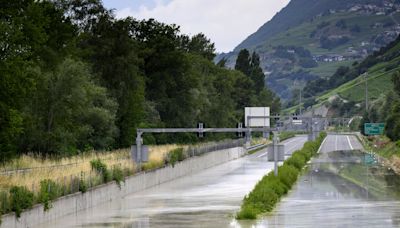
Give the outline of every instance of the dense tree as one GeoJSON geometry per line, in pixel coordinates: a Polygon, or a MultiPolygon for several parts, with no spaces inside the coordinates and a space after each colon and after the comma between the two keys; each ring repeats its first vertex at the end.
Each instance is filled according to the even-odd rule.
{"type": "MultiPolygon", "coordinates": [[[[265,87],[264,76],[258,55],[244,50],[237,63],[237,70],[224,69],[226,63],[214,64],[215,50],[214,44],[203,34],[198,34],[191,37],[181,34],[178,26],[161,23],[152,19],[139,21],[132,18],[116,19],[112,11],[105,9],[100,0],[63,0],[43,1],[27,0],[7,1],[1,0],[0,15],[0,149],[1,159],[5,161],[21,153],[30,151],[59,156],[70,155],[89,149],[105,149],[126,147],[134,143],[137,127],[194,127],[199,121],[214,127],[234,127],[243,117],[243,107],[248,106],[270,106],[275,113],[280,107],[280,101],[272,92],[265,87]]],[[[182,142],[197,140],[194,135],[184,134],[175,137],[153,136],[145,138],[147,142],[158,143],[175,141],[182,142]]]]}
{"type": "Polygon", "coordinates": [[[119,135],[116,141],[118,147],[125,147],[130,145],[134,142],[135,136],[135,130],[143,120],[144,112],[144,104],[145,100],[144,95],[144,86],[145,80],[140,68],[141,60],[138,56],[137,46],[137,42],[131,38],[130,33],[132,28],[132,24],[137,22],[130,18],[114,21],[111,15],[105,14],[99,18],[98,23],[94,25],[91,34],[88,34],[81,39],[79,45],[85,52],[87,61],[91,62],[93,67],[93,72],[100,77],[101,84],[108,88],[113,97],[117,100],[119,105],[117,111],[117,124],[119,131],[119,135]]]}
{"type": "Polygon", "coordinates": [[[215,58],[215,48],[214,44],[203,34],[201,33],[190,38],[192,39],[187,39],[187,44],[182,44],[187,47],[187,51],[191,53],[200,55],[207,59],[211,61],[215,58]]]}
{"type": "Polygon", "coordinates": [[[243,107],[250,106],[266,106],[271,107],[271,112],[278,113],[280,109],[280,99],[272,92],[265,86],[265,76],[262,69],[260,65],[260,58],[257,53],[253,52],[251,56],[247,48],[240,51],[236,62],[235,69],[243,73],[248,77],[240,80],[237,85],[237,89],[239,93],[239,99],[238,105],[243,107]]]}
{"type": "Polygon", "coordinates": [[[218,60],[217,66],[224,68],[226,67],[227,59],[223,58],[219,61],[218,60]]]}
{"type": "Polygon", "coordinates": [[[167,25],[151,19],[147,21],[142,21],[135,23],[134,34],[140,43],[143,49],[140,54],[144,61],[143,70],[146,75],[146,96],[147,100],[154,102],[162,120],[168,126],[195,126],[194,120],[186,116],[192,116],[194,110],[192,106],[193,98],[191,91],[198,86],[198,80],[192,74],[188,74],[190,67],[190,63],[185,53],[180,46],[179,28],[174,25],[167,25]]]}
{"type": "Polygon", "coordinates": [[[48,22],[44,13],[44,9],[47,3],[37,2],[31,0],[26,1],[1,1],[0,16],[0,96],[0,143],[1,157],[3,161],[16,155],[18,146],[19,138],[24,131],[24,121],[22,109],[30,96],[33,90],[35,74],[31,69],[33,62],[39,56],[35,55],[46,42],[47,36],[44,28],[48,26],[48,22]]]}
{"type": "Polygon", "coordinates": [[[400,96],[400,72],[397,72],[393,74],[392,77],[392,81],[394,85],[394,90],[396,94],[400,96]]]}
{"type": "Polygon", "coordinates": [[[235,66],[235,70],[237,70],[243,73],[248,76],[251,74],[251,59],[249,51],[246,49],[244,49],[240,51],[237,58],[235,66]]]}
{"type": "Polygon", "coordinates": [[[387,106],[391,106],[390,109],[386,122],[386,133],[388,137],[394,141],[400,140],[400,102],[398,98],[400,94],[400,72],[397,72],[392,75],[392,79],[394,86],[394,93],[396,94],[392,94],[392,96],[387,95],[387,106]]]}
{"type": "Polygon", "coordinates": [[[251,69],[250,77],[253,81],[255,85],[255,87],[256,93],[260,93],[265,88],[265,76],[263,71],[260,65],[260,59],[259,55],[255,52],[253,52],[251,59],[250,67],[251,69]]]}
{"type": "Polygon", "coordinates": [[[42,151],[57,154],[69,155],[76,153],[77,149],[83,150],[88,147],[97,149],[106,148],[112,146],[116,129],[114,124],[116,103],[108,97],[106,89],[95,84],[90,74],[88,67],[84,64],[67,58],[63,63],[58,66],[54,71],[48,72],[38,72],[36,91],[27,107],[26,116],[27,124],[23,139],[23,145],[26,150],[31,151],[42,151]]]}

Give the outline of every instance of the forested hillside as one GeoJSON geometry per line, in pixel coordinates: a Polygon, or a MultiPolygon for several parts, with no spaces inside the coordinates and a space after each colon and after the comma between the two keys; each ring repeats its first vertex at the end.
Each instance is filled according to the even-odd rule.
{"type": "MultiPolygon", "coordinates": [[[[308,82],[304,89],[304,101],[301,108],[310,110],[323,106],[329,108],[328,115],[334,117],[345,117],[350,118],[356,116],[364,116],[359,126],[361,133],[364,128],[364,123],[386,123],[386,134],[391,140],[396,141],[400,140],[400,117],[399,113],[400,107],[399,99],[400,89],[400,36],[397,39],[366,58],[363,62],[356,63],[349,67],[340,67],[331,77],[324,79],[319,79],[308,82]],[[366,88],[368,88],[368,106],[365,105],[366,97],[366,88]]],[[[297,105],[294,109],[298,109],[297,105]]]]}
{"type": "Polygon", "coordinates": [[[355,62],[359,62],[394,40],[400,33],[400,2],[388,0],[291,0],[289,4],[258,30],[241,43],[230,53],[218,55],[217,60],[223,58],[227,59],[227,65],[233,68],[239,51],[244,48],[259,54],[263,70],[266,74],[266,84],[282,98],[288,102],[294,99],[299,100],[299,94],[308,81],[329,77],[334,74],[338,67],[349,67],[355,62]]]}
{"type": "MultiPolygon", "coordinates": [[[[215,55],[214,44],[202,34],[195,35],[191,37],[180,33],[179,26],[163,24],[154,20],[139,21],[132,18],[116,19],[112,12],[104,8],[100,0],[64,0],[44,1],[26,0],[10,1],[2,0],[0,11],[1,18],[0,31],[0,148],[1,161],[5,161],[21,153],[32,152],[50,155],[70,155],[92,149],[110,149],[130,146],[134,141],[137,127],[194,127],[199,122],[203,122],[209,127],[232,127],[243,118],[243,107],[248,106],[273,106],[273,112],[277,112],[280,107],[278,98],[248,74],[233,70],[228,70],[212,62],[215,55]]],[[[164,136],[146,138],[147,143],[186,142],[195,140],[195,135],[186,134],[178,137],[164,136]]],[[[261,72],[258,56],[246,59],[254,71],[261,72]]]]}
{"type": "Polygon", "coordinates": [[[273,17],[271,21],[267,22],[235,48],[237,52],[244,48],[254,47],[263,43],[278,33],[285,31],[292,27],[295,27],[303,23],[312,19],[317,15],[326,13],[332,10],[338,10],[347,9],[356,4],[377,4],[381,5],[384,1],[380,0],[308,0],[292,0],[287,6],[273,17]]]}

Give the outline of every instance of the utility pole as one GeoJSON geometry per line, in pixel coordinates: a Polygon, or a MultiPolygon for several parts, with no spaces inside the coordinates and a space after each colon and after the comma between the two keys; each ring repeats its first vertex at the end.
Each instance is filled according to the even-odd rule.
{"type": "Polygon", "coordinates": [[[136,152],[137,150],[136,154],[138,162],[138,169],[139,173],[141,171],[141,167],[142,157],[141,158],[142,152],[141,154],[142,148],[142,143],[143,145],[142,137],[142,133],[137,132],[136,143],[136,152]]]}
{"type": "Polygon", "coordinates": [[[368,112],[368,81],[367,83],[368,77],[368,72],[366,72],[364,73],[365,85],[365,111],[368,112]]]}
{"type": "Polygon", "coordinates": [[[303,115],[302,114],[302,89],[300,89],[299,104],[299,116],[303,115]]]}

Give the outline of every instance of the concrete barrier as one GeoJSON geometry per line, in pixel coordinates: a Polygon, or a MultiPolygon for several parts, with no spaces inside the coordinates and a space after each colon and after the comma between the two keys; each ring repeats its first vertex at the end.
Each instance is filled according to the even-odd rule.
{"type": "Polygon", "coordinates": [[[208,153],[201,156],[189,158],[181,162],[177,163],[174,167],[170,166],[146,172],[140,173],[125,179],[125,183],[122,183],[121,188],[114,182],[109,183],[92,188],[85,193],[77,193],[62,197],[52,202],[52,208],[45,212],[42,204],[36,205],[31,209],[23,212],[18,220],[13,212],[2,216],[2,222],[0,227],[14,228],[38,226],[42,223],[48,222],[72,213],[78,213],[79,211],[87,209],[126,195],[141,191],[178,178],[198,172],[203,170],[241,157],[246,154],[246,150],[241,147],[237,147],[208,153]]]}

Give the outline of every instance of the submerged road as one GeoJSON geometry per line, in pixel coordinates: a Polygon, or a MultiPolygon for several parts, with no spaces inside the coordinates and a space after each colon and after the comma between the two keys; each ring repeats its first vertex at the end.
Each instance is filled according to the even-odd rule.
{"type": "MultiPolygon", "coordinates": [[[[273,170],[273,162],[267,162],[266,149],[262,151],[198,173],[178,179],[120,199],[116,199],[109,203],[58,219],[46,224],[41,224],[36,227],[138,227],[142,228],[153,227],[235,227],[234,213],[239,209],[243,197],[250,192],[263,175],[273,170]]],[[[298,136],[283,142],[287,154],[301,148],[307,140],[307,136],[298,136]]]]}
{"type": "Polygon", "coordinates": [[[274,212],[257,221],[241,221],[236,223],[235,227],[400,227],[400,212],[399,189],[397,182],[400,178],[387,168],[377,165],[368,165],[362,162],[365,155],[359,152],[349,150],[357,150],[362,148],[356,137],[349,135],[328,135],[321,149],[319,157],[313,160],[309,171],[301,177],[289,195],[283,198],[274,212]]]}
{"type": "Polygon", "coordinates": [[[331,134],[326,137],[326,138],[324,142],[321,147],[321,153],[325,153],[333,151],[337,151],[356,150],[361,150],[363,147],[356,137],[357,136],[351,135],[331,134]]]}

